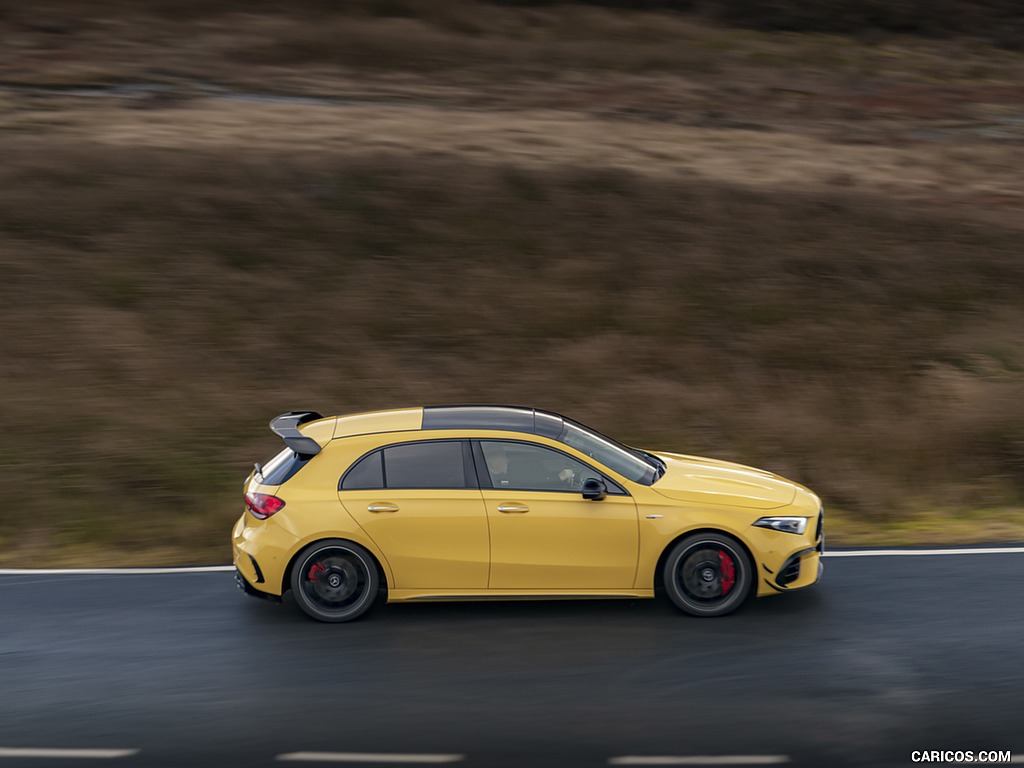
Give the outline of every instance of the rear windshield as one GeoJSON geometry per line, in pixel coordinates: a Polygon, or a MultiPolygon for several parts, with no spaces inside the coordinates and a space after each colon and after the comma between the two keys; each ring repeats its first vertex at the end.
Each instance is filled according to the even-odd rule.
{"type": "Polygon", "coordinates": [[[262,472],[258,473],[256,479],[263,484],[272,485],[281,485],[295,475],[313,457],[301,455],[289,448],[285,448],[262,466],[262,472]]]}

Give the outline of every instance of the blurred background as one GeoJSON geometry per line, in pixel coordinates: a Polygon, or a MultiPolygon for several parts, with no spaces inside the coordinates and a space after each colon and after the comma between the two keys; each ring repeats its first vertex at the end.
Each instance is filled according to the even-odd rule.
{"type": "Polygon", "coordinates": [[[314,409],[326,414],[444,402],[497,402],[556,409],[631,444],[730,459],[774,470],[812,487],[826,499],[832,543],[946,543],[1024,539],[1024,18],[1016,0],[695,0],[691,2],[518,3],[463,0],[214,0],[45,0],[0,6],[0,427],[0,564],[44,566],[229,562],[228,529],[241,510],[241,483],[253,465],[280,449],[266,422],[285,409],[314,409]]]}

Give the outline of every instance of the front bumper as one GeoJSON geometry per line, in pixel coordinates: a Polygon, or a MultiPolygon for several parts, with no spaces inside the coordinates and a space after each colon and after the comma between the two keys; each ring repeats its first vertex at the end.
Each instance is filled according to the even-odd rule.
{"type": "Polygon", "coordinates": [[[773,590],[777,592],[787,592],[811,586],[819,581],[823,573],[822,553],[816,548],[806,549],[789,556],[778,573],[764,573],[764,582],[773,590]]]}
{"type": "Polygon", "coordinates": [[[809,529],[803,541],[789,539],[789,534],[780,533],[772,535],[771,557],[760,560],[758,594],[763,595],[793,591],[814,585],[820,580],[823,573],[822,558],[824,550],[823,511],[821,509],[814,524],[813,532],[809,529]],[[791,547],[785,548],[778,547],[784,543],[789,543],[791,547]]]}

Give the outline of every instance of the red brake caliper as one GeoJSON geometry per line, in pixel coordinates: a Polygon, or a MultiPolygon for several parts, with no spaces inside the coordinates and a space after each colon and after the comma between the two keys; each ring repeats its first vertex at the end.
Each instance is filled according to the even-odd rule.
{"type": "Polygon", "coordinates": [[[316,562],[310,569],[307,575],[308,580],[312,582],[319,582],[320,577],[324,572],[326,570],[322,564],[316,562]]]}
{"type": "Polygon", "coordinates": [[[730,555],[723,550],[719,550],[719,554],[721,570],[721,580],[722,596],[728,595],[735,583],[735,567],[734,562],[730,555]]]}

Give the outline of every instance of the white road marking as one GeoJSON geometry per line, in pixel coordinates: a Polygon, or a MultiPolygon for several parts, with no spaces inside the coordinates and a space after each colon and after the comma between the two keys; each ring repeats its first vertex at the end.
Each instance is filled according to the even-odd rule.
{"type": "Polygon", "coordinates": [[[748,765],[773,765],[790,763],[789,755],[720,755],[718,756],[629,756],[609,758],[610,765],[657,766],[682,765],[697,766],[748,765]]]}
{"type": "Polygon", "coordinates": [[[953,549],[903,550],[871,550],[825,551],[824,556],[829,557],[859,557],[882,556],[918,556],[951,555],[1002,554],[1019,554],[1024,553],[1024,547],[994,547],[992,548],[953,549]]]}
{"type": "Polygon", "coordinates": [[[136,749],[67,749],[45,748],[12,748],[0,747],[0,758],[58,758],[81,759],[109,759],[133,756],[140,751],[136,749]]]}
{"type": "Polygon", "coordinates": [[[297,752],[277,755],[276,760],[281,761],[314,762],[352,762],[375,763],[430,764],[438,764],[459,762],[464,759],[464,755],[456,754],[400,754],[378,753],[346,753],[324,752],[297,752]]]}
{"type": "Polygon", "coordinates": [[[235,571],[234,566],[205,566],[201,567],[164,567],[110,568],[79,568],[57,569],[0,569],[0,575],[138,575],[161,574],[224,572],[235,571]]]}
{"type": "MultiPolygon", "coordinates": [[[[21,568],[0,568],[0,575],[135,575],[234,572],[235,568],[231,565],[220,566],[92,568],[41,569],[21,568]]],[[[926,556],[951,555],[1012,554],[1024,554],[1024,547],[988,547],[986,548],[963,548],[927,549],[825,550],[824,557],[926,556]]]]}

